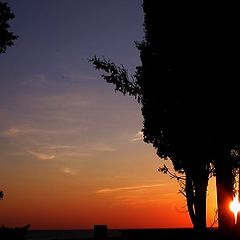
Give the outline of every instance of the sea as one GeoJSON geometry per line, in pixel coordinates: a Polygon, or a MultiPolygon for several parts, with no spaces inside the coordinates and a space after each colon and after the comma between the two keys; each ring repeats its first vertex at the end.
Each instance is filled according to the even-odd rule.
{"type": "MultiPolygon", "coordinates": [[[[72,239],[70,240],[77,239],[86,239],[93,238],[94,236],[94,232],[91,228],[90,230],[29,230],[28,234],[26,236],[26,240],[61,240],[72,239]]],[[[112,237],[117,237],[121,235],[120,230],[114,229],[108,229],[107,236],[112,237]]]]}

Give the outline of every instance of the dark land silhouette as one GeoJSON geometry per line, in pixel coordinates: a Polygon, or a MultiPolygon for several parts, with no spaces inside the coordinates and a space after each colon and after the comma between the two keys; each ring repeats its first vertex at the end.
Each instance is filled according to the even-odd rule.
{"type": "Polygon", "coordinates": [[[0,239],[5,240],[25,240],[25,238],[28,232],[28,228],[30,227],[30,224],[22,227],[17,227],[13,228],[7,227],[4,226],[0,227],[0,239]]]}
{"type": "MultiPolygon", "coordinates": [[[[239,239],[239,234],[233,231],[231,235],[225,235],[220,233],[217,228],[211,228],[207,229],[204,235],[200,235],[192,228],[173,228],[151,229],[114,229],[119,233],[114,236],[111,233],[111,228],[106,231],[106,227],[102,232],[94,233],[94,237],[84,238],[90,240],[174,240],[178,239],[189,240],[196,240],[200,239],[209,240],[224,240],[228,239],[231,240],[235,240],[239,239]]],[[[61,235],[57,238],[52,238],[52,240],[61,239],[61,235]]],[[[77,239],[79,238],[63,238],[69,240],[77,239]]]]}

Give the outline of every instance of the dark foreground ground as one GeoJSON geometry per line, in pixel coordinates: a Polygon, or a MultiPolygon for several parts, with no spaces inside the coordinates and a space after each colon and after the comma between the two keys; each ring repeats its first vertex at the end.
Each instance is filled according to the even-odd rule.
{"type": "Polygon", "coordinates": [[[123,230],[121,233],[121,237],[119,238],[126,240],[180,240],[236,240],[240,240],[240,236],[239,231],[237,231],[230,233],[219,232],[217,228],[213,228],[207,229],[207,231],[203,234],[202,232],[201,234],[197,232],[192,229],[186,229],[183,228],[179,229],[151,229],[129,230],[123,230]]]}
{"type": "MultiPolygon", "coordinates": [[[[192,229],[136,229],[120,230],[121,233],[120,236],[110,237],[99,237],[85,239],[88,240],[240,240],[240,234],[232,233],[232,234],[220,232],[216,228],[212,228],[207,230],[205,234],[199,234],[192,229]]],[[[76,240],[76,238],[74,239],[67,239],[70,240],[76,240]]],[[[53,239],[51,240],[55,240],[57,239],[53,239]]]]}

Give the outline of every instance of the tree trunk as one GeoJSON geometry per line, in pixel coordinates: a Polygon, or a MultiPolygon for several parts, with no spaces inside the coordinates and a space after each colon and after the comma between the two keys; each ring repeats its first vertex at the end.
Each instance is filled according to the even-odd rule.
{"type": "Polygon", "coordinates": [[[229,210],[229,205],[233,198],[233,180],[232,161],[230,155],[230,151],[221,151],[216,161],[215,165],[216,171],[216,180],[217,194],[218,216],[218,222],[219,230],[222,231],[226,233],[233,230],[235,224],[234,223],[234,217],[233,213],[229,210]]]}
{"type": "MultiPolygon", "coordinates": [[[[237,177],[236,175],[236,180],[238,184],[237,184],[238,186],[238,190],[237,188],[238,192],[238,200],[240,203],[240,169],[238,166],[237,177]]],[[[239,236],[240,236],[240,214],[238,211],[237,220],[236,231],[239,236]]]]}
{"type": "Polygon", "coordinates": [[[196,225],[195,229],[197,234],[197,236],[200,239],[204,238],[206,233],[206,201],[209,172],[209,165],[204,163],[201,164],[201,165],[194,169],[193,175],[195,191],[195,207],[196,221],[196,225]]]}
{"type": "Polygon", "coordinates": [[[196,222],[196,218],[194,204],[194,200],[195,198],[194,193],[193,182],[189,174],[186,173],[186,198],[187,202],[188,212],[194,228],[196,228],[197,223],[196,222]]]}
{"type": "Polygon", "coordinates": [[[207,189],[205,185],[206,184],[203,184],[195,183],[195,209],[197,221],[197,229],[201,230],[200,231],[204,230],[205,232],[206,228],[206,193],[207,189]]]}
{"type": "Polygon", "coordinates": [[[193,226],[197,233],[201,236],[206,233],[206,195],[208,183],[208,176],[209,170],[207,165],[204,165],[200,167],[195,172],[193,168],[190,172],[188,170],[186,173],[186,193],[188,209],[191,220],[193,224],[193,226]]]}

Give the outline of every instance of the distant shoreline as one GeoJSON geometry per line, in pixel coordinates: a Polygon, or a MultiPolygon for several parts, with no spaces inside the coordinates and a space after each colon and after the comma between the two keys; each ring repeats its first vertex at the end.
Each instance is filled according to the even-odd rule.
{"type": "MultiPolygon", "coordinates": [[[[162,228],[108,228],[108,230],[120,230],[118,231],[125,230],[182,230],[180,229],[190,230],[194,228],[190,227],[179,227],[181,228],[175,227],[166,227],[162,228]]],[[[69,228],[63,229],[59,229],[55,228],[49,229],[41,229],[35,228],[37,229],[31,228],[30,227],[29,231],[80,231],[92,231],[95,229],[91,228],[77,228],[67,229],[69,228]]],[[[209,227],[206,229],[217,229],[217,227],[209,227]]]]}
{"type": "MultiPolygon", "coordinates": [[[[196,233],[193,228],[136,228],[114,229],[108,228],[106,237],[98,238],[94,237],[94,229],[68,229],[64,230],[64,229],[59,230],[53,229],[33,229],[29,230],[29,234],[27,236],[26,240],[50,239],[51,240],[85,240],[135,240],[133,239],[140,240],[169,240],[177,238],[183,240],[195,240],[196,233]]],[[[209,239],[213,240],[219,238],[216,238],[218,228],[207,228],[207,240],[209,239]]]]}

